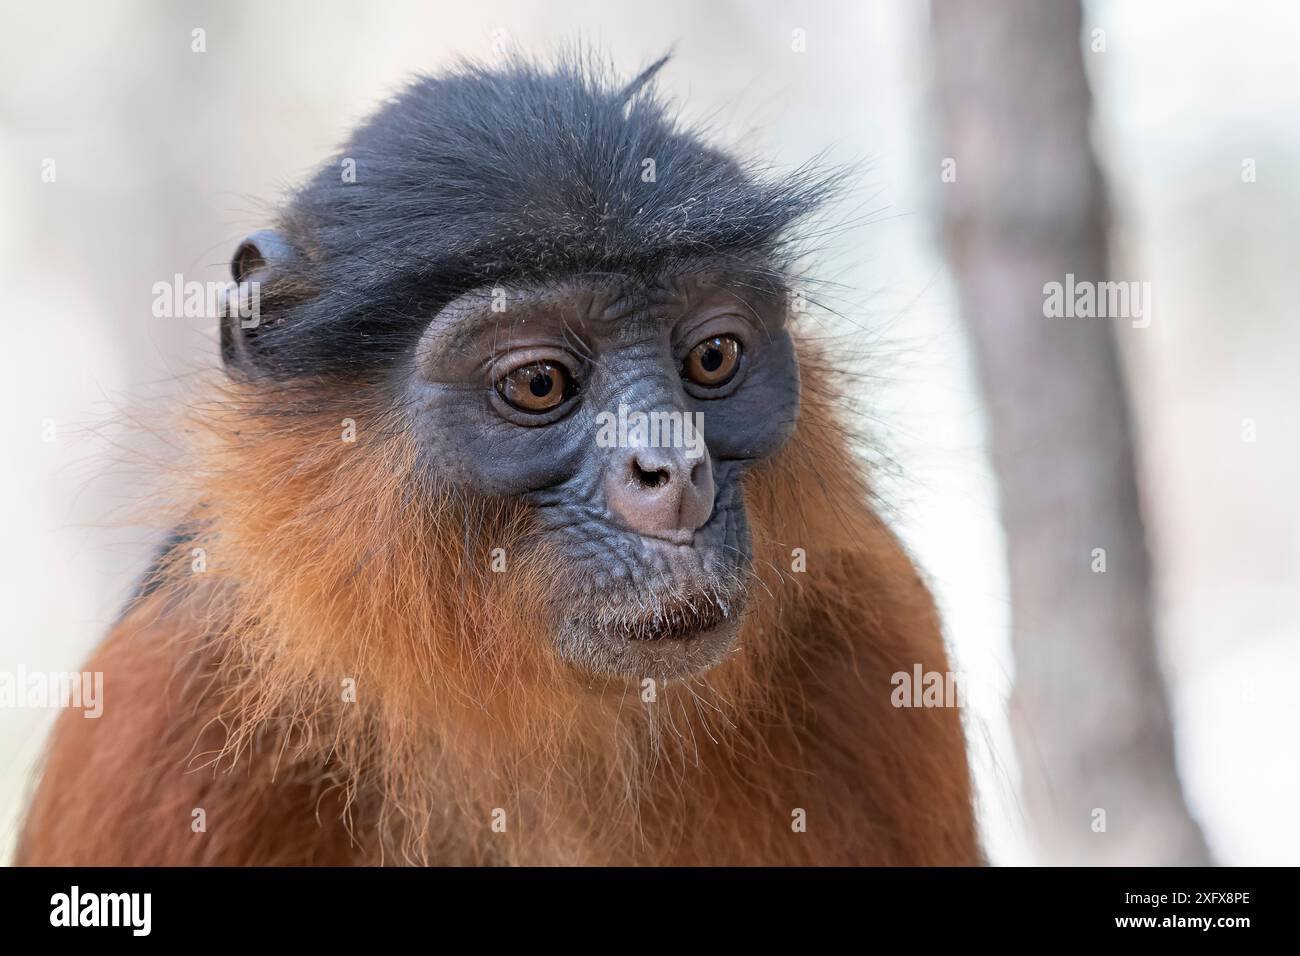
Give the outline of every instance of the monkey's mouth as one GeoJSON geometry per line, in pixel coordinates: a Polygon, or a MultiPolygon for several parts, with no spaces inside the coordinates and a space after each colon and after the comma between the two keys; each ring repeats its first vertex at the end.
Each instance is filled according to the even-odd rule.
{"type": "MultiPolygon", "coordinates": [[[[737,649],[751,593],[752,576],[744,518],[735,495],[731,506],[719,506],[691,545],[679,545],[621,532],[611,561],[601,566],[582,565],[565,568],[572,591],[553,605],[558,626],[553,636],[560,659],[588,673],[627,678],[681,678],[699,675],[723,662],[737,649]]],[[[599,541],[604,549],[611,547],[607,539],[599,541]]]]}
{"type": "Polygon", "coordinates": [[[742,602],[736,598],[711,595],[693,600],[683,600],[657,609],[652,613],[636,617],[624,618],[603,629],[612,636],[632,641],[680,641],[689,640],[705,632],[711,631],[742,611],[742,602]]]}
{"type": "Polygon", "coordinates": [[[590,616],[570,619],[561,634],[561,653],[564,658],[590,671],[632,678],[676,678],[704,672],[722,661],[735,646],[742,624],[746,602],[744,591],[734,589],[701,591],[668,599],[647,595],[590,616]]]}

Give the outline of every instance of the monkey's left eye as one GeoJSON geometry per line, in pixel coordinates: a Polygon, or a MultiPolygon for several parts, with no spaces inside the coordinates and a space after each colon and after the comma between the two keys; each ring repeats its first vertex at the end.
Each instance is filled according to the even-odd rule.
{"type": "Polygon", "coordinates": [[[574,394],[576,390],[572,377],[564,365],[551,361],[538,361],[518,367],[502,376],[496,383],[497,391],[508,404],[521,411],[536,414],[540,414],[553,410],[574,394]]]}
{"type": "Polygon", "coordinates": [[[738,370],[742,344],[729,334],[709,338],[698,344],[687,354],[682,370],[684,376],[696,384],[708,388],[718,388],[730,381],[738,370]]]}

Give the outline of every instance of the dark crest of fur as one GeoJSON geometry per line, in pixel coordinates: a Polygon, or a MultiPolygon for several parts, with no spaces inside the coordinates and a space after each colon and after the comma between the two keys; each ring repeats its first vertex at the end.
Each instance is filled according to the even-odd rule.
{"type": "Polygon", "coordinates": [[[360,127],[336,157],[291,199],[280,228],[296,252],[292,286],[272,275],[262,295],[268,314],[255,339],[256,372],[285,380],[354,378],[389,366],[410,348],[431,316],[453,297],[478,286],[588,274],[641,276],[661,272],[683,258],[739,263],[761,257],[767,270],[784,266],[790,227],[815,209],[833,186],[811,166],[778,178],[741,164],[680,127],[668,105],[655,93],[653,81],[666,56],[629,83],[619,83],[605,64],[583,54],[569,54],[550,67],[517,57],[497,69],[467,64],[452,72],[416,80],[360,127]],[[345,182],[340,169],[347,159],[355,162],[355,182],[345,182]],[[643,175],[645,160],[654,160],[653,182],[643,175]]]}

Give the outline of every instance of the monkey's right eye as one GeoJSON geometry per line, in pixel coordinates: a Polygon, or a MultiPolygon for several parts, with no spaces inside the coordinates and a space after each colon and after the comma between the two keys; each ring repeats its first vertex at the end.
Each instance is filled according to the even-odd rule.
{"type": "Polygon", "coordinates": [[[516,368],[502,376],[496,383],[497,391],[508,404],[521,411],[534,414],[541,414],[555,409],[577,391],[571,375],[563,365],[552,361],[537,361],[516,368]]]}

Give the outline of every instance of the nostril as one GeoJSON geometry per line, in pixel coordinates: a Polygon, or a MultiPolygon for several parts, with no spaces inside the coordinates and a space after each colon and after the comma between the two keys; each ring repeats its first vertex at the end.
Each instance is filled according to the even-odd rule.
{"type": "Polygon", "coordinates": [[[637,482],[645,488],[653,489],[670,482],[670,475],[668,471],[663,469],[646,470],[636,460],[632,464],[633,475],[637,482]]]}
{"type": "Polygon", "coordinates": [[[698,486],[702,478],[702,474],[703,470],[706,466],[706,462],[702,459],[692,467],[690,474],[690,481],[692,485],[698,486]]]}

